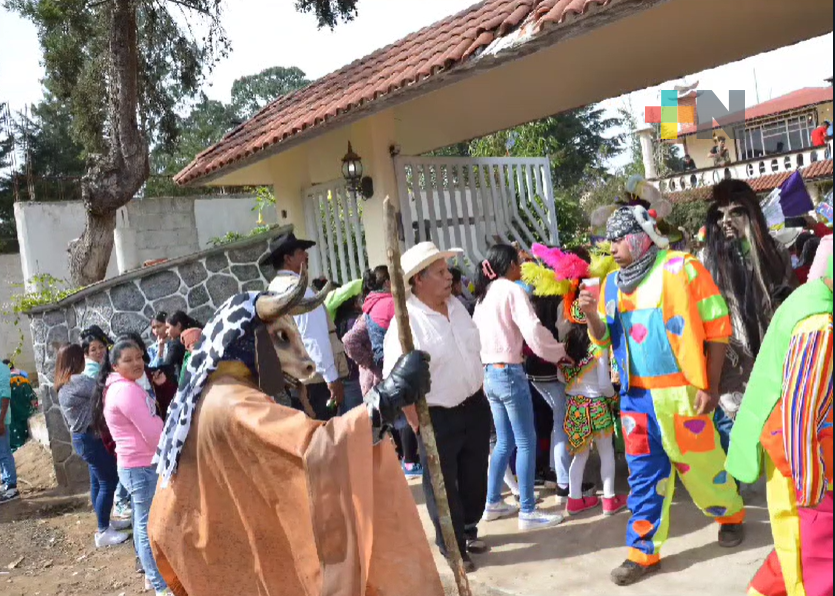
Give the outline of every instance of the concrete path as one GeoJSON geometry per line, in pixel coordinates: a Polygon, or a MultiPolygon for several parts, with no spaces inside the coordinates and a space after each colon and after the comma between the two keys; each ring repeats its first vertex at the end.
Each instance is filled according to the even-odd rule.
{"type": "MultiPolygon", "coordinates": [[[[678,484],[674,503],[670,537],[663,550],[662,571],[631,587],[616,587],[609,579],[610,571],[625,560],[626,550],[624,543],[628,511],[607,519],[598,511],[571,518],[558,527],[534,532],[519,533],[516,518],[480,524],[481,535],[492,549],[489,553],[472,557],[479,569],[469,576],[476,596],[702,596],[706,593],[717,596],[744,596],[749,581],[772,548],[763,486],[758,486],[754,495],[746,500],[748,512],[745,543],[735,549],[722,549],[717,543],[718,526],[697,509],[684,488],[678,484]]],[[[427,515],[420,481],[411,481],[411,487],[430,541],[434,545],[434,531],[427,515]]],[[[555,499],[551,491],[542,491],[546,511],[556,511],[555,499]]],[[[451,570],[434,548],[441,574],[451,576],[451,570]]],[[[619,486],[627,475],[623,465],[619,461],[619,486]]],[[[590,460],[590,468],[598,464],[590,460]]]]}

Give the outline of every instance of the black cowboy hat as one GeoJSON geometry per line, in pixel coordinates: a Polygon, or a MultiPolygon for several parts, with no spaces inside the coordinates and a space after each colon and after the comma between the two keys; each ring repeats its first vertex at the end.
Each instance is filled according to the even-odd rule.
{"type": "Polygon", "coordinates": [[[299,249],[304,250],[308,250],[317,245],[313,241],[297,239],[293,233],[288,233],[278,237],[271,242],[270,248],[271,252],[259,261],[259,265],[272,264],[274,268],[279,269],[282,265],[282,260],[285,255],[291,254],[299,249]]]}

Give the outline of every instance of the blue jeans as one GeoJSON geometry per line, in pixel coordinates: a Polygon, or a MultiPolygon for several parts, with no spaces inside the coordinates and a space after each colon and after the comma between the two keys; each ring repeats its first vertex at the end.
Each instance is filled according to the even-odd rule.
{"type": "Polygon", "coordinates": [[[122,504],[129,505],[130,501],[130,496],[126,488],[119,481],[114,497],[116,504],[122,504]]]}
{"type": "Polygon", "coordinates": [[[130,494],[133,514],[133,529],[134,545],[141,562],[147,578],[157,593],[168,588],[158,569],[153,556],[149,540],[147,528],[150,511],[158,479],[155,467],[145,468],[119,468],[119,478],[130,494]]]}
{"type": "Polygon", "coordinates": [[[344,389],[344,399],[339,408],[340,415],[342,415],[357,407],[363,403],[363,398],[361,386],[358,379],[347,379],[343,381],[344,389]]]}
{"type": "Polygon", "coordinates": [[[485,369],[485,379],[484,388],[490,404],[497,436],[496,445],[491,456],[488,475],[488,487],[487,504],[495,504],[500,502],[504,476],[514,445],[517,449],[516,462],[516,471],[519,485],[522,513],[534,512],[536,501],[534,490],[536,459],[536,437],[532,399],[528,380],[522,365],[487,365],[485,369]]]}
{"type": "Polygon", "coordinates": [[[726,454],[728,453],[730,442],[730,436],[733,425],[733,420],[727,416],[721,406],[717,406],[714,415],[714,423],[720,438],[721,445],[726,454]]]}
{"type": "Polygon", "coordinates": [[[118,482],[117,466],[115,457],[106,450],[101,438],[92,433],[73,433],[72,438],[72,444],[75,451],[88,465],[90,478],[91,502],[97,517],[98,527],[99,532],[107,530],[110,525],[110,518],[114,500],[114,496],[118,482]]]}
{"type": "Polygon", "coordinates": [[[533,382],[535,388],[552,409],[554,421],[551,439],[551,467],[556,473],[558,487],[565,488],[569,487],[569,469],[572,461],[572,457],[568,449],[568,438],[565,432],[566,401],[565,384],[555,381],[545,383],[533,382]]]}
{"type": "Polygon", "coordinates": [[[11,429],[6,425],[4,434],[0,436],[0,480],[8,488],[17,488],[17,474],[15,461],[11,449],[10,443],[11,429]]]}

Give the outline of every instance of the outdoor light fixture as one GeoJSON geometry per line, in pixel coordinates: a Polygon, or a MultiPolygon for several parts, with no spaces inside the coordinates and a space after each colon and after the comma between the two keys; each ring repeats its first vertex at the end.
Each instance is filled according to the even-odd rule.
{"type": "Polygon", "coordinates": [[[373,181],[369,176],[363,176],[363,166],[360,156],[355,153],[350,142],[348,144],[348,151],[342,160],[342,173],[347,183],[348,190],[355,195],[362,195],[366,200],[371,198],[374,194],[373,181]]]}

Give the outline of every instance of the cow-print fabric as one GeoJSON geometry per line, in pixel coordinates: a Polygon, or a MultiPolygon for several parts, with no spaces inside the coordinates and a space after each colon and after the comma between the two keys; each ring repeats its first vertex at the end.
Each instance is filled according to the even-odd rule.
{"type": "Polygon", "coordinates": [[[153,462],[157,467],[157,473],[162,479],[162,485],[167,486],[171,478],[175,474],[182,449],[188,435],[196,407],[209,378],[223,360],[227,350],[245,336],[254,336],[255,325],[259,323],[256,311],[256,303],[260,293],[251,292],[234,295],[220,307],[206,326],[193,351],[184,376],[176,396],[169,408],[166,424],[153,462]]]}

